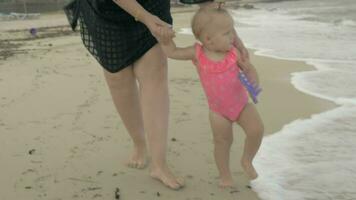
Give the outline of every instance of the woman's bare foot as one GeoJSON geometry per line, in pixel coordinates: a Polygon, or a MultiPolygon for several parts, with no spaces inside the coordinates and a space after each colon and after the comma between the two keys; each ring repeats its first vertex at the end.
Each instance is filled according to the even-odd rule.
{"type": "Polygon", "coordinates": [[[161,168],[152,169],[150,174],[153,178],[158,180],[162,182],[163,184],[172,189],[177,190],[183,187],[184,187],[184,179],[182,178],[176,178],[171,172],[168,168],[169,167],[164,167],[163,169],[161,168]]]}
{"type": "Polygon", "coordinates": [[[258,175],[252,163],[253,162],[242,160],[241,162],[242,168],[243,168],[245,172],[251,180],[255,179],[259,176],[258,175]]]}
{"type": "Polygon", "coordinates": [[[131,168],[141,169],[145,168],[147,163],[146,154],[146,147],[136,147],[135,146],[134,151],[131,157],[127,163],[127,166],[131,168]]]}
{"type": "Polygon", "coordinates": [[[228,188],[232,188],[234,183],[233,184],[233,180],[230,176],[230,178],[220,178],[219,185],[219,187],[223,189],[228,188]]]}

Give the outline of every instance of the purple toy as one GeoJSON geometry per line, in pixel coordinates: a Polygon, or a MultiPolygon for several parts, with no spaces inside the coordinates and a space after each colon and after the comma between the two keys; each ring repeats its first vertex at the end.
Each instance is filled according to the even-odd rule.
{"type": "Polygon", "coordinates": [[[245,74],[241,71],[240,70],[239,77],[239,78],[242,84],[244,85],[253,101],[256,104],[258,102],[257,97],[262,90],[261,88],[256,87],[251,83],[250,82],[245,74]]]}

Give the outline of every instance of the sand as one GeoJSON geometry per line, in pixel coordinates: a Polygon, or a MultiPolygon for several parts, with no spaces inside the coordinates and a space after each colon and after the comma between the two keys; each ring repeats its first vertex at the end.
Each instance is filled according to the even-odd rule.
{"type": "MultiPolygon", "coordinates": [[[[212,136],[208,120],[207,104],[194,67],[191,62],[169,60],[169,80],[171,104],[168,159],[173,171],[186,179],[186,187],[179,191],[172,191],[148,176],[150,169],[138,170],[128,168],[124,165],[132,147],[129,137],[113,105],[103,76],[102,69],[83,47],[78,33],[72,33],[67,25],[63,14],[43,15],[40,20],[0,22],[0,191],[0,200],[28,200],[47,199],[52,200],[83,199],[113,199],[116,188],[120,189],[120,199],[139,200],[161,199],[206,200],[230,199],[253,200],[258,199],[257,194],[247,187],[249,183],[239,164],[244,136],[241,130],[236,126],[236,133],[231,155],[231,166],[237,188],[222,190],[217,187],[217,170],[214,163],[212,151],[212,136]],[[37,38],[31,37],[27,30],[32,27],[40,27],[37,38]]],[[[291,72],[314,70],[302,62],[279,60],[261,56],[254,56],[251,49],[251,58],[259,73],[263,90],[258,107],[266,127],[266,136],[279,130],[286,124],[298,118],[307,118],[311,115],[332,108],[333,104],[304,94],[296,90],[290,83],[291,72]]],[[[189,26],[191,13],[174,13],[175,30],[189,26]]],[[[177,34],[176,41],[179,46],[191,45],[194,41],[193,36],[177,34]]]]}

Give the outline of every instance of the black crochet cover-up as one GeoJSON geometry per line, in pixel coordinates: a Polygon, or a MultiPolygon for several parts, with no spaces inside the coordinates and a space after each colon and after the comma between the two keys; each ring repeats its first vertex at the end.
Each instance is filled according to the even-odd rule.
{"type": "MultiPolygon", "coordinates": [[[[135,21],[135,19],[111,0],[72,0],[64,9],[70,24],[74,31],[79,20],[80,24],[80,31],[82,40],[85,46],[88,50],[107,71],[114,73],[119,71],[132,64],[142,56],[158,42],[152,35],[146,26],[140,22],[135,21]]],[[[170,12],[170,0],[137,0],[147,11],[157,16],[162,20],[172,25],[172,18],[170,12]]]]}

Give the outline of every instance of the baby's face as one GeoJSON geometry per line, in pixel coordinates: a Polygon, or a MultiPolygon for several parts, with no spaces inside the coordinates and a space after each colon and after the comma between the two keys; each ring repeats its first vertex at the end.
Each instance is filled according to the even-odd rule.
{"type": "Polygon", "coordinates": [[[215,26],[214,30],[211,34],[210,38],[212,43],[212,47],[213,47],[215,51],[219,51],[224,52],[228,51],[232,48],[234,40],[234,28],[232,19],[223,16],[221,20],[214,20],[214,22],[210,25],[215,26]]]}

